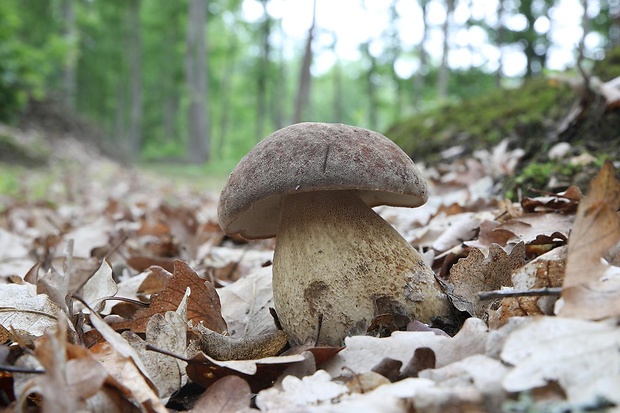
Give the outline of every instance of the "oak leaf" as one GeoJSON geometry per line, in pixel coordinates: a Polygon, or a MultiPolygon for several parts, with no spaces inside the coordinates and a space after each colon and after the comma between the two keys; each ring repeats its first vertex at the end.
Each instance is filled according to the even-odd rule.
{"type": "Polygon", "coordinates": [[[168,311],[175,311],[183,298],[188,286],[191,290],[191,294],[188,300],[187,313],[188,320],[195,324],[202,324],[211,330],[221,333],[227,331],[227,325],[221,314],[221,307],[219,297],[215,289],[211,283],[199,277],[195,271],[187,264],[180,260],[176,260],[172,279],[168,283],[164,291],[153,298],[149,307],[137,311],[132,320],[113,324],[114,329],[129,329],[136,333],[145,332],[148,321],[154,314],[163,314],[168,311]]]}

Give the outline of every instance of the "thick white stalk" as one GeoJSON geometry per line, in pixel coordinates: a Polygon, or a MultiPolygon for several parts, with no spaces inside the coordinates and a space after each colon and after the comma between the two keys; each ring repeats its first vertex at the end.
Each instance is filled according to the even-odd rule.
{"type": "Polygon", "coordinates": [[[275,306],[280,320],[292,343],[299,344],[316,336],[320,317],[322,317],[321,344],[341,345],[347,335],[365,334],[376,315],[391,314],[396,321],[408,318],[429,322],[432,317],[448,315],[450,308],[447,298],[440,288],[431,269],[426,265],[418,252],[390,225],[363,202],[354,191],[324,191],[303,193],[286,196],[283,201],[274,259],[273,282],[275,306]]]}

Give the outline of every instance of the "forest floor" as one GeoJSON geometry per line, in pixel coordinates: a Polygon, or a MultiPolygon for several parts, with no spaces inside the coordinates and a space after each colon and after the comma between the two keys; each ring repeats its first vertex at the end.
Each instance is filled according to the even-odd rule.
{"type": "MultiPolygon", "coordinates": [[[[545,412],[620,411],[620,252],[620,186],[613,163],[562,144],[548,149],[556,164],[588,171],[581,188],[568,184],[554,192],[542,187],[523,196],[524,181],[514,180],[514,200],[505,199],[504,183],[523,169],[524,149],[504,142],[457,157],[448,153],[434,164],[419,163],[431,187],[429,203],[419,208],[376,207],[376,211],[424,254],[459,316],[427,326],[412,320],[398,332],[385,314],[377,315],[378,335],[347,337],[344,347],[287,346],[274,322],[271,274],[274,240],[249,242],[224,236],[217,222],[217,184],[204,191],[207,177],[183,182],[119,165],[68,135],[46,143],[40,130],[0,128],[0,135],[16,135],[38,149],[28,162],[2,168],[0,211],[0,411],[66,411],[321,412],[545,412]],[[44,157],[46,166],[34,168],[44,157]]],[[[608,112],[616,117],[620,102],[602,95],[608,112]]],[[[544,183],[557,178],[556,173],[547,173],[544,183]]]]}

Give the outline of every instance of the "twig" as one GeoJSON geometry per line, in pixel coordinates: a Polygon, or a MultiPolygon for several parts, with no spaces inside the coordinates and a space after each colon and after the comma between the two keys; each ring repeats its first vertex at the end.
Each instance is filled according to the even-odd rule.
{"type": "Polygon", "coordinates": [[[529,290],[523,290],[519,291],[511,290],[498,290],[482,292],[478,293],[480,300],[484,300],[500,298],[513,297],[540,296],[560,296],[562,289],[561,287],[547,287],[549,288],[544,288],[529,290]]]}

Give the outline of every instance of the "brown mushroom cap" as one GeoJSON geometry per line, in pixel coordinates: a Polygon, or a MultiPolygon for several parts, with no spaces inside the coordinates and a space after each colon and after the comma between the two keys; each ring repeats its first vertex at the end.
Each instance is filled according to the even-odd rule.
{"type": "Polygon", "coordinates": [[[331,190],[356,190],[360,198],[370,207],[382,205],[416,207],[425,203],[428,195],[426,182],[411,158],[389,139],[381,134],[366,129],[340,124],[314,123],[299,123],[276,131],[260,142],[241,160],[231,174],[221,195],[218,207],[218,216],[221,228],[228,234],[238,234],[248,239],[273,237],[277,234],[282,196],[295,193],[331,190]]]}

